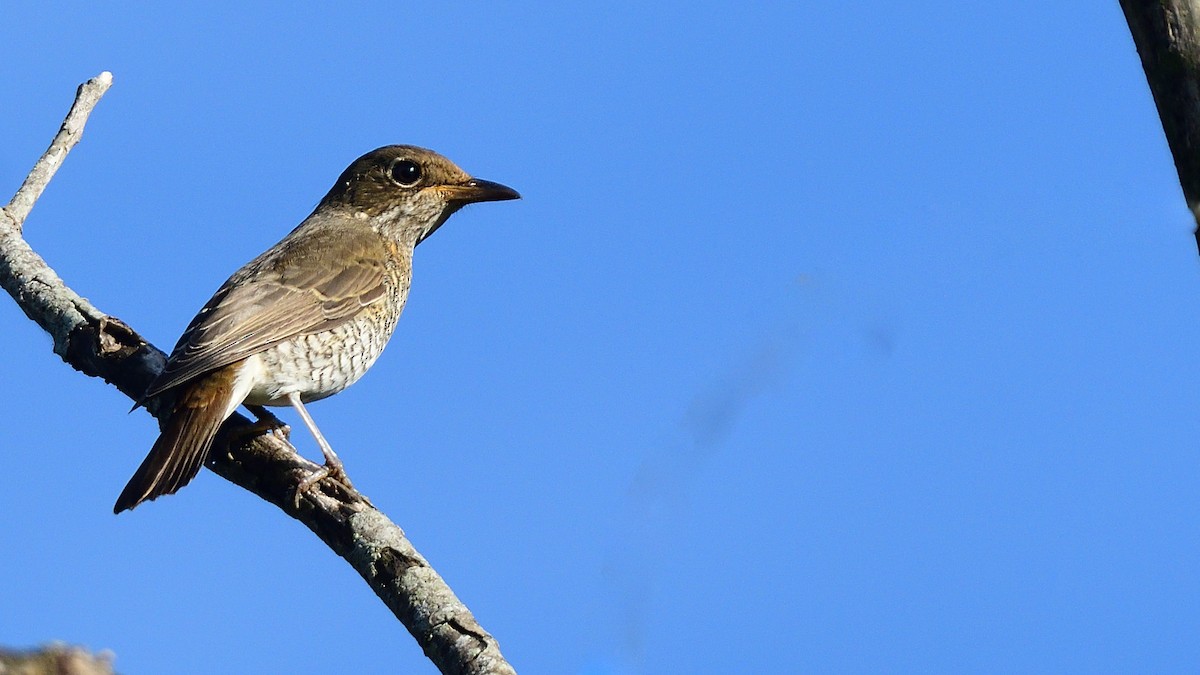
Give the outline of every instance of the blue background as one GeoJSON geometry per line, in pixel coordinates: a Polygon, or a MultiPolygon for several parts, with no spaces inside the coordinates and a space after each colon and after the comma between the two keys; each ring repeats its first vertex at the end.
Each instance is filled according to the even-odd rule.
{"type": "MultiPolygon", "coordinates": [[[[523,201],[469,207],[418,249],[412,297],[390,346],[370,374],[348,392],[310,408],[360,488],[405,529],[523,673],[669,673],[907,671],[1181,671],[1200,663],[1200,470],[1200,258],[1156,112],[1117,2],[948,3],[369,3],[321,11],[297,5],[7,3],[0,53],[0,185],[6,200],[54,134],[79,82],[110,69],[116,82],[27,224],[27,239],[74,288],[166,349],[224,277],[298,224],[353,158],[379,145],[408,142],[438,149],[475,175],[515,186],[523,201]]],[[[296,672],[432,672],[416,644],[346,564],[272,507],[204,471],[185,491],[115,518],[110,505],[156,436],[154,424],[112,388],[74,373],[51,353],[49,339],[5,299],[0,304],[4,472],[0,472],[0,644],[26,647],[55,638],[113,652],[123,673],[296,672]]],[[[293,438],[310,457],[320,456],[302,428],[293,438]]]]}

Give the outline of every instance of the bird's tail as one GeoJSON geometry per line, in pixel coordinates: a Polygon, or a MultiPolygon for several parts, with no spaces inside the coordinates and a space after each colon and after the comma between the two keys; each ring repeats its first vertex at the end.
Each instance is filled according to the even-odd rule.
{"type": "Polygon", "coordinates": [[[195,477],[206,459],[217,432],[224,421],[241,401],[232,401],[239,363],[221,368],[184,385],[159,437],[114,504],[114,514],[130,509],[145,501],[176,492],[195,477]]]}

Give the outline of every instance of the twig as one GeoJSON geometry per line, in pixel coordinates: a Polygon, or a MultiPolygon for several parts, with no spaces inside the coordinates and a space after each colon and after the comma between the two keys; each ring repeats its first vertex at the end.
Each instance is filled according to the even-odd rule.
{"type": "MultiPolygon", "coordinates": [[[[309,528],[356,570],[410,632],[443,674],[516,673],[499,652],[498,645],[406,538],[402,530],[355,491],[348,492],[329,481],[321,482],[297,508],[292,498],[299,481],[319,467],[298,455],[287,440],[272,433],[249,435],[250,421],[236,413],[222,428],[207,466],[219,475],[265,499],[309,528]]],[[[54,271],[25,243],[21,232],[26,217],[71,148],[78,140],[88,116],[111,83],[112,75],[106,72],[80,86],[75,101],[57,136],[8,205],[0,211],[0,283],[25,313],[54,338],[54,350],[72,367],[90,376],[101,377],[135,401],[164,365],[165,355],[119,319],[105,315],[67,287],[54,271]]],[[[152,400],[146,408],[159,419],[165,402],[152,400]]]]}
{"type": "Polygon", "coordinates": [[[80,139],[87,120],[96,105],[112,84],[112,73],[106,71],[80,85],[71,109],[49,147],[36,163],[4,211],[18,231],[22,229],[24,221],[67,155],[80,139]]]}

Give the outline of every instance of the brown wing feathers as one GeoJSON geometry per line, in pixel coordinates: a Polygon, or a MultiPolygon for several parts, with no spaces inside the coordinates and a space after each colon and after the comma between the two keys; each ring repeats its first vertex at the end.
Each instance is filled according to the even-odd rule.
{"type": "Polygon", "coordinates": [[[302,259],[306,249],[321,250],[338,263],[324,266],[290,265],[275,258],[259,258],[236,273],[214,296],[187,329],[169,359],[165,369],[147,391],[148,398],[208,371],[250,356],[291,337],[328,330],[356,315],[363,305],[382,299],[386,295],[383,241],[374,232],[346,231],[305,239],[301,243],[284,248],[294,255],[290,260],[302,259]]]}

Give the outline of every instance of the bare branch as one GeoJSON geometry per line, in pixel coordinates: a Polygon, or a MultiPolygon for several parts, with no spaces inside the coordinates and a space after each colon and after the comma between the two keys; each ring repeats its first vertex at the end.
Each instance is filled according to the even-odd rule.
{"type": "Polygon", "coordinates": [[[69,646],[64,644],[50,644],[37,649],[17,651],[0,648],[0,674],[23,675],[113,675],[112,665],[113,657],[110,652],[102,652],[95,655],[80,647],[69,646]]]}
{"type": "MultiPolygon", "coordinates": [[[[293,498],[299,482],[319,467],[298,455],[284,437],[269,433],[254,435],[249,419],[235,414],[222,427],[207,466],[219,475],[263,498],[305,525],[357,571],[410,632],[443,674],[516,673],[499,652],[498,645],[406,538],[402,530],[356,491],[349,492],[332,481],[322,481],[297,507],[293,498]]],[[[0,218],[0,283],[26,314],[54,337],[55,351],[71,366],[90,376],[102,378],[136,401],[163,366],[166,356],[121,320],[105,315],[72,291],[26,243],[20,233],[26,215],[78,137],[93,107],[111,83],[111,75],[104,73],[80,87],[76,100],[60,132],[0,218]]],[[[161,421],[167,401],[151,400],[146,408],[161,421]]]]}
{"type": "MultiPolygon", "coordinates": [[[[1146,75],[1174,161],[1187,205],[1200,225],[1200,4],[1195,0],[1119,0],[1128,24],[1146,75]]],[[[1197,229],[1197,242],[1200,247],[1200,228],[1197,229]]]]}
{"type": "Polygon", "coordinates": [[[19,232],[25,219],[69,152],[80,139],[87,120],[96,105],[112,84],[112,74],[106,71],[79,86],[74,103],[50,146],[34,166],[4,211],[19,232]]]}
{"type": "Polygon", "coordinates": [[[79,140],[87,120],[98,101],[112,84],[112,74],[106,71],[79,86],[70,111],[49,147],[36,163],[11,201],[0,210],[0,285],[14,297],[27,315],[53,337],[55,353],[65,357],[67,337],[72,328],[85,322],[98,320],[102,315],[84,299],[66,288],[55,272],[28,245],[21,236],[25,219],[69,152],[79,140]]]}

